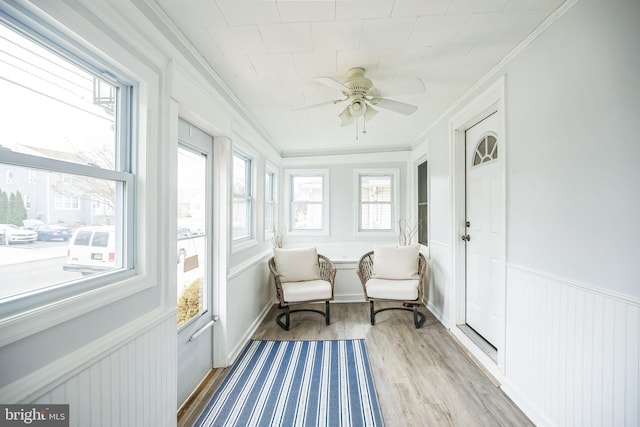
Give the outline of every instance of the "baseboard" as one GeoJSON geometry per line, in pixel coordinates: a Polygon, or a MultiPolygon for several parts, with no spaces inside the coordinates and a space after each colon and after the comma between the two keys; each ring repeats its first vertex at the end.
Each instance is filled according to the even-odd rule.
{"type": "Polygon", "coordinates": [[[436,318],[445,328],[449,328],[449,319],[445,317],[442,313],[442,311],[431,303],[431,301],[426,301],[426,303],[423,299],[423,303],[425,306],[436,318]]]}
{"type": "Polygon", "coordinates": [[[275,302],[269,301],[251,325],[238,343],[231,351],[226,357],[226,366],[231,366],[237,358],[242,350],[250,340],[253,335],[267,315],[275,302]]]}
{"type": "Polygon", "coordinates": [[[510,382],[507,378],[504,378],[501,388],[504,392],[522,411],[536,426],[540,427],[553,426],[550,420],[544,416],[542,412],[519,392],[510,382]]]}

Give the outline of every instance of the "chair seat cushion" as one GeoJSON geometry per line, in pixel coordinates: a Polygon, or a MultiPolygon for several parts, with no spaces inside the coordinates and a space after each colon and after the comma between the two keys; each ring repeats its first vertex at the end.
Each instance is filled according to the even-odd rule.
{"type": "Polygon", "coordinates": [[[285,302],[298,302],[318,300],[327,300],[332,298],[332,292],[331,285],[328,281],[320,280],[307,280],[309,281],[287,282],[282,283],[283,298],[285,302]]]}
{"type": "Polygon", "coordinates": [[[396,280],[372,278],[366,282],[366,292],[368,297],[372,298],[407,301],[414,301],[418,299],[418,289],[419,281],[418,279],[396,280]]]}

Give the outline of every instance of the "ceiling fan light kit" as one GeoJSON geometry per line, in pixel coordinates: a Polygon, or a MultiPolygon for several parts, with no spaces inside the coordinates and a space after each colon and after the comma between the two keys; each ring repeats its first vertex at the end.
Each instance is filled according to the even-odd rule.
{"type": "MultiPolygon", "coordinates": [[[[347,101],[347,105],[338,116],[341,120],[341,126],[348,126],[355,123],[356,127],[356,141],[358,137],[358,119],[362,117],[363,127],[362,133],[366,133],[366,122],[371,119],[377,114],[377,110],[372,107],[374,106],[404,115],[411,115],[417,110],[417,106],[381,97],[380,93],[371,80],[365,76],[365,69],[361,67],[356,67],[348,70],[346,80],[340,82],[330,77],[316,77],[316,81],[328,87],[341,91],[345,98],[333,100],[297,109],[302,110],[311,109],[331,104],[336,104],[347,101]]],[[[424,94],[424,85],[418,78],[412,81],[406,82],[402,85],[402,94],[424,94]]],[[[386,96],[393,96],[392,92],[386,96]]]]}

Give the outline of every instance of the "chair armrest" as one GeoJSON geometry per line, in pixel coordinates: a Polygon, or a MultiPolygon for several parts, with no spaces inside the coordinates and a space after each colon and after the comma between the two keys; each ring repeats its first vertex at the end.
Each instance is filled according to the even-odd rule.
{"type": "Polygon", "coordinates": [[[320,271],[320,275],[321,279],[327,281],[331,284],[332,288],[334,287],[335,278],[337,270],[333,262],[327,257],[323,255],[318,254],[318,259],[320,271]]]}
{"type": "Polygon", "coordinates": [[[359,261],[357,273],[363,286],[364,286],[369,279],[373,276],[373,257],[374,251],[369,251],[361,257],[359,261]]]}

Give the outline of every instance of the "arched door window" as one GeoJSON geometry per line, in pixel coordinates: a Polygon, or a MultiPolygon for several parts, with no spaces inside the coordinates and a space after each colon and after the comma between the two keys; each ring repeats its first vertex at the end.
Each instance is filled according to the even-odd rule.
{"type": "Polygon", "coordinates": [[[491,133],[487,133],[480,138],[476,146],[473,158],[473,167],[480,165],[484,163],[489,162],[498,158],[498,152],[497,139],[495,134],[491,133]]]}

